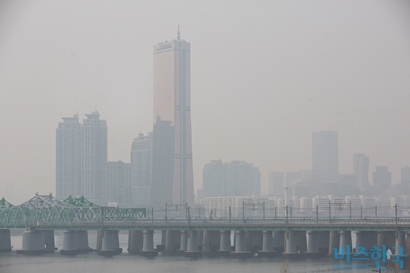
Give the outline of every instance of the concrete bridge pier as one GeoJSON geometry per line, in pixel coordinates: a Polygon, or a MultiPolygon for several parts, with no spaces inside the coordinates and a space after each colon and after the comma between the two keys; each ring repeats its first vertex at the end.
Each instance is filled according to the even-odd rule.
{"type": "Polygon", "coordinates": [[[235,233],[235,250],[234,252],[230,252],[230,257],[244,258],[253,256],[252,255],[252,252],[247,250],[246,239],[245,235],[245,231],[241,230],[236,230],[235,233]]]}
{"type": "Polygon", "coordinates": [[[203,233],[203,240],[202,249],[203,255],[209,255],[211,256],[216,255],[220,247],[219,245],[220,243],[220,231],[214,230],[205,230],[203,233]]]}
{"type": "Polygon", "coordinates": [[[320,257],[326,255],[327,255],[328,251],[327,245],[329,244],[328,239],[326,241],[326,237],[328,238],[329,234],[325,232],[313,231],[307,231],[307,250],[304,254],[305,257],[320,257]]]}
{"type": "Polygon", "coordinates": [[[65,230],[63,234],[63,247],[60,251],[60,254],[63,255],[76,255],[80,252],[79,251],[77,244],[76,235],[76,231],[72,230],[65,230]]]}
{"type": "Polygon", "coordinates": [[[55,246],[54,230],[43,230],[44,237],[45,243],[45,249],[52,250],[57,250],[57,248],[55,246]]]}
{"type": "Polygon", "coordinates": [[[88,231],[86,230],[76,230],[75,233],[76,242],[79,254],[80,253],[86,253],[91,252],[94,250],[88,246],[88,231]]]}
{"type": "Polygon", "coordinates": [[[217,252],[219,257],[220,256],[229,256],[229,254],[232,250],[231,249],[231,230],[221,230],[220,233],[220,248],[217,252]]]}
{"type": "Polygon", "coordinates": [[[22,250],[16,250],[17,254],[41,254],[50,253],[54,251],[55,250],[51,250],[45,249],[45,245],[44,234],[42,231],[36,230],[27,230],[23,232],[22,237],[22,250]]]}
{"type": "Polygon", "coordinates": [[[140,251],[140,255],[147,257],[151,257],[159,255],[158,254],[157,250],[154,249],[153,239],[154,231],[152,230],[144,230],[143,233],[143,248],[141,252],[140,251]]]}
{"type": "Polygon", "coordinates": [[[341,255],[342,253],[344,257],[349,251],[350,255],[352,252],[352,244],[351,231],[340,231],[340,237],[339,252],[341,255]]]}
{"type": "Polygon", "coordinates": [[[300,245],[301,243],[301,238],[300,232],[296,231],[286,231],[285,240],[285,250],[286,251],[281,254],[286,258],[297,258],[301,256],[300,246],[298,248],[298,244],[300,245]]]}
{"type": "Polygon", "coordinates": [[[166,236],[166,232],[167,231],[163,230],[161,232],[161,244],[157,245],[157,251],[160,252],[164,252],[165,248],[166,236]]]}
{"type": "Polygon", "coordinates": [[[272,232],[271,230],[264,230],[263,233],[263,238],[262,251],[259,251],[258,253],[258,257],[272,257],[276,255],[277,253],[278,252],[274,251],[273,237],[272,232]]]}
{"type": "Polygon", "coordinates": [[[202,251],[203,245],[203,230],[198,230],[197,232],[197,236],[198,250],[201,251],[202,251]]]}
{"type": "Polygon", "coordinates": [[[143,234],[141,230],[129,230],[128,245],[128,252],[131,254],[139,253],[143,247],[143,234]]]}
{"type": "Polygon", "coordinates": [[[338,253],[339,249],[340,240],[340,236],[338,231],[330,231],[329,234],[329,249],[328,256],[334,257],[335,253],[338,253]]]}
{"type": "Polygon", "coordinates": [[[263,238],[262,231],[247,231],[246,233],[245,231],[246,250],[250,251],[254,254],[256,254],[260,251],[262,250],[263,242],[263,238]]]}
{"type": "Polygon", "coordinates": [[[377,233],[372,231],[356,231],[356,249],[354,249],[354,252],[358,251],[357,247],[364,247],[368,250],[372,247],[377,245],[377,233]]]}
{"type": "Polygon", "coordinates": [[[170,254],[175,254],[180,247],[181,233],[179,230],[167,230],[166,233],[165,249],[165,253],[170,254]]]}
{"type": "Polygon", "coordinates": [[[396,240],[396,235],[394,231],[385,231],[381,232],[378,232],[377,244],[380,249],[383,246],[381,245],[385,245],[387,250],[390,249],[394,254],[394,249],[391,247],[395,246],[396,240]]]}
{"type": "Polygon", "coordinates": [[[197,239],[198,239],[196,230],[192,230],[188,231],[188,236],[187,251],[184,252],[184,256],[189,257],[198,257],[202,256],[202,251],[199,251],[198,248],[198,243],[197,239]]]}
{"type": "Polygon", "coordinates": [[[8,229],[0,229],[0,252],[8,252],[12,251],[11,244],[10,230],[8,229]]]}
{"type": "Polygon", "coordinates": [[[283,253],[285,250],[284,246],[285,238],[285,232],[283,231],[274,231],[273,236],[273,249],[278,253],[283,253]]]}
{"type": "Polygon", "coordinates": [[[396,234],[396,240],[394,252],[395,255],[404,255],[407,253],[406,246],[405,236],[405,232],[401,231],[397,231],[396,234]]]}
{"type": "Polygon", "coordinates": [[[181,230],[180,244],[180,248],[179,248],[178,252],[183,254],[186,250],[187,252],[188,235],[188,231],[186,230],[181,230]]]}
{"type": "Polygon", "coordinates": [[[122,249],[119,248],[118,230],[105,230],[103,231],[102,240],[102,245],[101,250],[97,251],[98,255],[107,256],[111,256],[116,255],[121,253],[122,249]]]}

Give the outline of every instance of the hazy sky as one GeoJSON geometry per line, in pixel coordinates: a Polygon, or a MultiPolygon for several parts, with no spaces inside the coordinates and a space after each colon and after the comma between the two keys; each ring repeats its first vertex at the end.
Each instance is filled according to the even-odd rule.
{"type": "Polygon", "coordinates": [[[254,163],[261,171],[263,190],[267,190],[268,172],[311,169],[311,132],[330,129],[339,131],[339,151],[340,173],[352,173],[352,154],[360,152],[370,156],[370,173],[378,165],[389,165],[396,183],[400,180],[400,167],[410,164],[410,1],[326,1],[100,1],[32,1],[0,0],[0,127],[0,195],[4,195],[1,186],[12,182],[16,199],[23,202],[37,192],[44,194],[55,191],[55,130],[62,117],[71,116],[77,112],[82,119],[96,108],[107,122],[109,137],[109,160],[129,162],[131,143],[138,133],[152,131],[153,77],[152,45],[176,38],[177,26],[181,25],[181,37],[191,43],[192,118],[195,189],[202,188],[202,168],[210,159],[243,160],[254,163]]]}

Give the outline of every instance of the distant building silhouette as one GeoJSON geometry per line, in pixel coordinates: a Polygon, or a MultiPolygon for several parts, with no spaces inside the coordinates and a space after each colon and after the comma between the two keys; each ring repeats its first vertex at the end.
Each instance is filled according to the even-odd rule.
{"type": "Polygon", "coordinates": [[[131,204],[134,206],[151,207],[151,165],[152,143],[152,134],[150,133],[145,136],[141,132],[134,140],[132,144],[131,155],[131,199],[131,204]]]}
{"type": "Polygon", "coordinates": [[[106,205],[107,201],[107,170],[108,154],[107,125],[105,120],[100,120],[98,111],[95,111],[90,114],[86,114],[87,118],[83,120],[83,123],[81,133],[81,194],[90,201],[100,205],[106,205]]]}
{"type": "Polygon", "coordinates": [[[368,176],[369,172],[369,157],[364,154],[354,154],[353,157],[353,174],[356,182],[356,186],[360,188],[360,189],[364,189],[369,186],[369,180],[368,176]]]}
{"type": "Polygon", "coordinates": [[[332,177],[339,174],[338,165],[338,131],[319,131],[312,133],[312,167],[313,171],[321,177],[322,181],[326,182],[330,181],[332,177]]]}
{"type": "Polygon", "coordinates": [[[56,197],[62,199],[71,195],[76,196],[80,194],[81,190],[80,184],[81,172],[81,125],[77,114],[72,117],[63,118],[63,122],[60,122],[56,131],[56,197]]]}
{"type": "Polygon", "coordinates": [[[282,195],[284,194],[285,182],[285,176],[284,172],[270,172],[269,175],[269,194],[272,195],[282,195]]]}
{"type": "Polygon", "coordinates": [[[388,167],[386,166],[376,166],[376,170],[377,171],[373,172],[373,186],[378,188],[382,190],[385,190],[392,185],[392,175],[390,171],[388,171],[388,167]]]}
{"type": "Polygon", "coordinates": [[[155,208],[164,208],[166,203],[172,202],[173,173],[174,153],[174,126],[172,126],[171,121],[164,121],[157,117],[156,123],[154,125],[152,136],[152,143],[151,188],[151,206],[155,208]]]}
{"type": "Polygon", "coordinates": [[[406,185],[410,185],[410,167],[406,166],[407,167],[402,167],[401,170],[401,183],[406,185]]]}
{"type": "Polygon", "coordinates": [[[259,169],[252,164],[244,161],[234,161],[227,163],[223,163],[219,160],[213,160],[204,166],[203,173],[203,179],[204,197],[221,196],[239,196],[260,195],[260,174],[259,169]]]}
{"type": "Polygon", "coordinates": [[[131,163],[125,163],[121,161],[115,162],[108,162],[107,167],[107,196],[108,202],[116,202],[120,207],[125,207],[130,205],[131,190],[130,182],[131,183],[131,163]]]}
{"type": "Polygon", "coordinates": [[[106,205],[107,201],[107,151],[108,147],[107,140],[107,130],[106,120],[99,120],[100,114],[95,110],[83,120],[82,126],[79,121],[78,114],[71,118],[63,118],[63,122],[60,122],[56,131],[56,194],[57,198],[65,198],[70,195],[77,196],[83,195],[91,201],[101,205],[106,205]]]}

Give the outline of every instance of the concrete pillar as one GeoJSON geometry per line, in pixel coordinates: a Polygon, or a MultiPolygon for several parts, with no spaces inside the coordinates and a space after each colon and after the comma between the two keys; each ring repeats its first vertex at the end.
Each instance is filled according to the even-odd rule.
{"type": "MultiPolygon", "coordinates": [[[[372,247],[377,245],[377,233],[372,231],[357,231],[356,234],[356,247],[364,247],[369,250],[372,247]]],[[[358,250],[356,249],[353,251],[355,252],[358,250]]]]}
{"type": "Polygon", "coordinates": [[[340,234],[339,253],[347,253],[348,250],[350,254],[351,252],[352,254],[352,246],[351,231],[340,231],[340,234]]]}
{"type": "Polygon", "coordinates": [[[381,245],[385,245],[387,250],[389,249],[393,251],[391,252],[394,252],[392,247],[396,245],[395,244],[396,235],[394,231],[386,231],[382,232],[378,232],[378,237],[377,244],[380,249],[383,246],[381,245]]]}
{"type": "Polygon", "coordinates": [[[102,243],[104,235],[104,231],[102,230],[98,230],[97,234],[96,247],[96,251],[101,251],[102,249],[102,243]]]}
{"type": "Polygon", "coordinates": [[[179,248],[180,247],[180,243],[181,233],[179,230],[167,230],[166,233],[165,252],[169,254],[175,254],[179,248]]]}
{"type": "Polygon", "coordinates": [[[202,255],[202,251],[198,251],[198,243],[197,239],[198,239],[196,230],[190,230],[188,233],[188,238],[187,251],[184,252],[184,256],[189,257],[198,257],[202,255]]]}
{"type": "Polygon", "coordinates": [[[307,231],[307,250],[304,254],[305,257],[319,257],[328,254],[329,236],[329,232],[313,231],[307,231]]]}
{"type": "Polygon", "coordinates": [[[179,251],[182,252],[183,252],[187,250],[188,234],[187,230],[181,230],[180,245],[179,251]]]}
{"type": "Polygon", "coordinates": [[[229,230],[221,230],[220,233],[220,248],[218,251],[218,255],[221,256],[228,256],[231,251],[231,231],[229,230]]]}
{"type": "Polygon", "coordinates": [[[143,235],[141,230],[129,230],[128,245],[128,252],[134,254],[134,253],[138,253],[142,250],[143,244],[143,235]]]}
{"type": "Polygon", "coordinates": [[[248,257],[252,256],[252,252],[248,251],[247,250],[245,234],[245,231],[241,230],[236,230],[235,233],[235,250],[234,252],[230,252],[230,256],[233,257],[237,257],[241,258],[248,257]]]}
{"type": "Polygon", "coordinates": [[[164,252],[165,248],[166,238],[166,232],[167,231],[163,230],[161,232],[161,244],[157,245],[157,251],[160,252],[164,252]]]}
{"type": "Polygon", "coordinates": [[[281,253],[285,251],[284,247],[285,237],[285,232],[283,231],[274,231],[273,236],[273,247],[276,252],[281,253]]]}
{"type": "Polygon", "coordinates": [[[274,250],[273,238],[272,231],[268,230],[264,230],[263,233],[263,242],[262,251],[260,251],[258,252],[258,256],[263,257],[270,257],[275,255],[277,253],[274,250]]]}
{"type": "Polygon", "coordinates": [[[211,230],[205,230],[203,233],[203,238],[202,251],[204,255],[212,255],[216,254],[219,249],[220,238],[219,235],[219,231],[211,230]]]}
{"type": "Polygon", "coordinates": [[[86,230],[77,230],[76,232],[75,230],[75,235],[77,246],[79,253],[85,253],[90,252],[93,250],[89,247],[88,242],[88,231],[86,230]]]}
{"type": "Polygon", "coordinates": [[[13,249],[11,247],[11,243],[10,230],[8,229],[0,229],[0,252],[9,252],[13,249]]]}
{"type": "Polygon", "coordinates": [[[203,230],[199,230],[198,232],[197,230],[197,234],[198,250],[201,251],[202,251],[203,241],[203,230]]]}
{"type": "Polygon", "coordinates": [[[329,249],[328,256],[334,256],[335,250],[338,252],[339,248],[340,240],[339,232],[337,231],[330,231],[329,234],[329,249]]]}
{"type": "Polygon", "coordinates": [[[139,253],[143,256],[157,256],[158,254],[159,253],[155,250],[154,249],[153,239],[154,231],[152,230],[144,230],[143,233],[143,250],[139,253]]]}
{"type": "MultiPolygon", "coordinates": [[[[286,251],[281,254],[286,258],[295,258],[300,256],[301,255],[301,251],[300,250],[302,247],[303,240],[300,238],[301,236],[299,231],[286,231],[285,238],[285,250],[286,251]]],[[[306,243],[306,238],[305,241],[306,243]]]]}
{"type": "Polygon", "coordinates": [[[396,240],[394,252],[395,255],[402,255],[406,253],[406,247],[405,236],[405,232],[401,231],[397,231],[399,232],[396,232],[396,240]]]}
{"type": "Polygon", "coordinates": [[[245,231],[246,250],[249,251],[250,251],[255,254],[262,250],[263,242],[263,238],[262,231],[247,231],[246,233],[245,231]]]}
{"type": "Polygon", "coordinates": [[[23,232],[22,237],[22,250],[16,250],[17,254],[39,254],[48,253],[51,251],[45,249],[44,238],[44,234],[42,231],[34,230],[27,230],[23,232]]]}
{"type": "Polygon", "coordinates": [[[53,251],[57,249],[55,246],[54,230],[45,230],[43,231],[45,243],[45,249],[53,250],[53,251]]]}
{"type": "Polygon", "coordinates": [[[63,246],[61,250],[60,249],[60,254],[65,255],[75,255],[79,253],[77,243],[76,236],[76,232],[73,230],[65,230],[63,234],[63,246]]]}
{"type": "Polygon", "coordinates": [[[97,251],[98,255],[109,256],[115,255],[121,253],[122,249],[118,247],[120,246],[119,245],[118,230],[104,230],[103,233],[102,243],[102,247],[100,251],[97,251]]]}

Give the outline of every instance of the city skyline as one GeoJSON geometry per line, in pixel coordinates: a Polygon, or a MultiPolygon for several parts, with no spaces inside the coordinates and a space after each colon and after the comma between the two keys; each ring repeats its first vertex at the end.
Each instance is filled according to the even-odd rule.
{"type": "Polygon", "coordinates": [[[4,1],[0,3],[0,44],[0,89],[3,93],[0,126],[5,129],[0,139],[2,154],[0,168],[0,187],[7,190],[12,183],[17,202],[26,200],[36,192],[49,193],[55,186],[55,128],[61,117],[98,109],[110,127],[108,161],[128,161],[131,141],[141,132],[151,132],[153,118],[153,77],[152,44],[174,37],[179,22],[184,37],[195,46],[191,56],[192,120],[195,189],[201,188],[202,167],[212,159],[220,159],[226,162],[235,159],[254,163],[261,171],[262,193],[268,190],[268,171],[311,170],[311,133],[320,130],[334,130],[339,132],[339,173],[352,173],[352,154],[361,153],[369,157],[369,181],[376,166],[388,166],[395,184],[400,181],[401,168],[410,164],[408,155],[410,131],[406,126],[409,115],[410,58],[409,3],[402,1],[349,3],[345,1],[308,3],[235,3],[217,6],[210,3],[191,3],[187,1],[136,4],[132,2],[110,3],[98,5],[92,0],[81,4],[73,2],[34,2],[4,1]]]}

